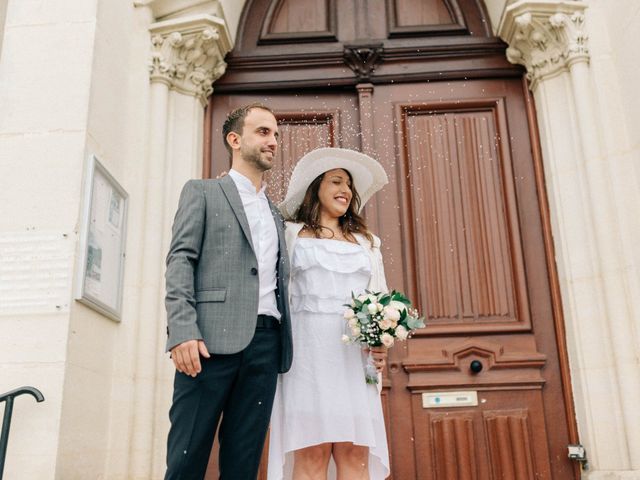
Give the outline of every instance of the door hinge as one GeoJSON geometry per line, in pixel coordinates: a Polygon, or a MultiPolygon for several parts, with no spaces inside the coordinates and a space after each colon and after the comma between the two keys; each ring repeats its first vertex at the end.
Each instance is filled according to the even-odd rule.
{"type": "Polygon", "coordinates": [[[568,458],[575,461],[579,462],[583,470],[588,470],[589,467],[587,457],[586,450],[583,445],[579,444],[569,444],[567,448],[568,448],[568,458]]]}

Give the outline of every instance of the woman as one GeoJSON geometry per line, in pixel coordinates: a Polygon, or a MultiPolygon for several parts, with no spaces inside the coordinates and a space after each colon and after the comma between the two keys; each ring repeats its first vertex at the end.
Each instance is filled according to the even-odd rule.
{"type": "MultiPolygon", "coordinates": [[[[316,480],[330,478],[341,480],[381,480],[389,475],[389,461],[382,409],[378,387],[365,382],[364,370],[367,354],[360,345],[345,345],[340,341],[347,325],[342,315],[352,293],[387,290],[380,250],[380,240],[369,232],[359,212],[366,201],[388,181],[384,170],[374,159],[358,152],[336,148],[321,148],[308,153],[298,163],[292,175],[286,197],[280,208],[288,222],[286,231],[287,245],[291,261],[290,298],[295,357],[290,372],[280,376],[271,421],[268,479],[316,480]]],[[[387,354],[383,348],[376,348],[373,354],[376,367],[380,372],[387,354]]]]}

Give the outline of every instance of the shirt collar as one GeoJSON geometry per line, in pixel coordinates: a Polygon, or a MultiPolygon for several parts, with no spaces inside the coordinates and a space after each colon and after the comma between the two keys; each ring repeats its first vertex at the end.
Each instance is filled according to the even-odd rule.
{"type": "Polygon", "coordinates": [[[254,195],[264,195],[267,185],[263,180],[260,190],[256,192],[255,187],[249,178],[234,169],[230,169],[229,174],[235,182],[237,187],[245,192],[250,193],[254,195]]]}

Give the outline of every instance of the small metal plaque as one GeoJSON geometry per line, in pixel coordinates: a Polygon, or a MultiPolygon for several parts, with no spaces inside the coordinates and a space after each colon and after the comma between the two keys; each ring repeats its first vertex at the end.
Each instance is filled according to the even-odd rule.
{"type": "Polygon", "coordinates": [[[478,404],[477,391],[446,391],[444,392],[428,392],[422,394],[422,400],[423,408],[435,408],[460,407],[477,406],[478,404]]]}

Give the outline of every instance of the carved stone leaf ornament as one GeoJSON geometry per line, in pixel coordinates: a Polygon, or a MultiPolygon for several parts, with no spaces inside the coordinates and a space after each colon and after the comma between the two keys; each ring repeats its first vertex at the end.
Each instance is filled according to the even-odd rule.
{"type": "Polygon", "coordinates": [[[588,36],[584,29],[584,10],[586,6],[581,2],[543,2],[521,1],[507,8],[500,27],[500,35],[510,45],[505,52],[510,63],[520,64],[526,67],[532,90],[541,79],[558,74],[570,67],[573,63],[581,61],[589,62],[588,36]]]}
{"type": "Polygon", "coordinates": [[[216,29],[206,28],[199,32],[184,35],[179,32],[173,32],[163,35],[153,35],[152,40],[152,50],[149,68],[152,81],[161,81],[183,93],[194,94],[204,101],[213,91],[211,84],[224,73],[227,64],[222,60],[216,41],[220,38],[216,29]]]}
{"type": "Polygon", "coordinates": [[[177,21],[160,22],[151,27],[151,51],[149,65],[150,76],[151,82],[161,82],[182,93],[197,96],[205,106],[208,96],[213,92],[212,83],[225,73],[226,65],[223,59],[231,47],[230,42],[226,35],[221,35],[219,29],[208,15],[203,17],[186,19],[182,22],[177,21]]]}

